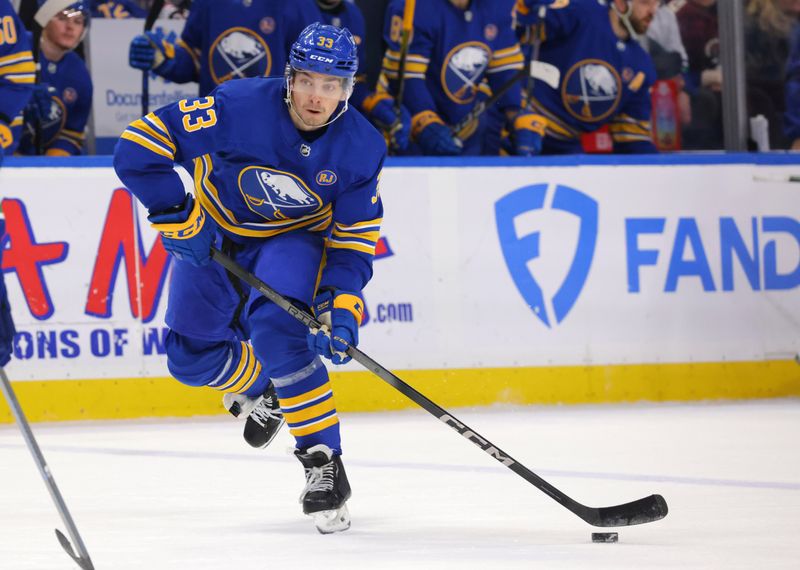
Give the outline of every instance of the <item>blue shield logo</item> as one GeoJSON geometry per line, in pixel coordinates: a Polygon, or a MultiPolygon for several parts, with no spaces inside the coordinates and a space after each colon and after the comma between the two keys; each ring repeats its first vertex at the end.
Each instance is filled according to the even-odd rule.
{"type": "MultiPolygon", "coordinates": [[[[496,221],[501,248],[511,276],[518,290],[536,316],[549,328],[551,327],[543,290],[528,268],[528,262],[540,256],[540,235],[539,231],[523,236],[517,236],[514,223],[516,217],[527,212],[544,209],[548,190],[551,186],[547,184],[537,184],[518,189],[498,200],[495,205],[496,221]]],[[[551,299],[556,324],[561,323],[577,301],[587,278],[593,258],[596,244],[598,227],[598,205],[595,200],[579,191],[563,185],[555,185],[551,209],[566,212],[579,218],[580,226],[577,247],[565,279],[551,299]]]]}

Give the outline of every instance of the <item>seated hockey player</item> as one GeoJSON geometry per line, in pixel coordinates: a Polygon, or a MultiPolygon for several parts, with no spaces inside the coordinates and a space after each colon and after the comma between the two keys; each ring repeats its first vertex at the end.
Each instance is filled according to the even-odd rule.
{"type": "Polygon", "coordinates": [[[173,44],[165,40],[156,32],[148,32],[136,36],[131,43],[129,53],[129,65],[142,71],[151,70],[158,75],[176,83],[199,82],[199,96],[207,95],[218,85],[230,79],[275,75],[280,74],[286,62],[290,46],[302,29],[319,19],[319,11],[312,0],[194,0],[180,40],[173,44]]]}
{"type": "Polygon", "coordinates": [[[544,39],[540,45],[539,60],[562,70],[557,89],[542,81],[534,81],[529,103],[530,109],[546,118],[546,129],[541,146],[543,154],[570,154],[583,152],[581,137],[608,125],[613,144],[613,153],[651,153],[658,152],[652,140],[650,89],[655,80],[655,69],[649,56],[637,41],[637,36],[645,33],[659,5],[659,0],[611,0],[601,3],[596,0],[517,0],[516,17],[520,25],[533,27],[531,34],[540,34],[544,39]]]}
{"type": "MultiPolygon", "coordinates": [[[[296,454],[305,469],[307,483],[302,495],[303,512],[312,516],[323,534],[348,529],[350,522],[345,503],[351,493],[342,462],[339,420],[328,375],[320,354],[338,364],[350,360],[343,350],[358,343],[358,328],[363,315],[362,289],[372,276],[372,263],[383,211],[377,185],[386,152],[385,141],[360,113],[347,109],[358,64],[355,41],[348,30],[316,23],[307,27],[292,46],[285,78],[254,78],[224,83],[207,97],[173,103],[132,123],[120,138],[113,160],[117,174],[150,212],[149,219],[161,233],[165,248],[178,258],[173,269],[166,320],[170,330],[165,341],[169,368],[174,377],[189,386],[206,386],[226,392],[226,407],[244,416],[263,394],[275,394],[296,443],[296,454]],[[298,306],[311,309],[327,329],[310,332],[299,321],[210,261],[210,248],[215,245],[298,306]],[[195,196],[186,193],[173,165],[194,159],[195,196]]],[[[269,440],[280,425],[266,422],[263,438],[269,440]]],[[[281,411],[274,405],[264,409],[275,418],[281,411]]]]}
{"type": "Polygon", "coordinates": [[[22,122],[22,111],[31,98],[35,82],[35,65],[32,54],[30,38],[9,0],[0,0],[0,21],[3,25],[3,41],[0,41],[0,166],[4,156],[12,154],[18,145],[22,122]]]}
{"type": "MultiPolygon", "coordinates": [[[[417,3],[413,21],[413,29],[404,71],[404,103],[411,115],[411,154],[440,155],[474,155],[490,153],[496,154],[496,148],[487,149],[485,134],[490,113],[485,113],[460,133],[454,133],[452,128],[477,106],[481,96],[481,84],[485,78],[492,90],[496,90],[508,82],[523,66],[523,57],[512,27],[512,11],[515,0],[430,0],[417,3]]],[[[533,153],[528,146],[540,138],[541,126],[540,118],[528,112],[521,112],[521,88],[518,82],[496,102],[500,115],[510,123],[515,143],[512,153],[525,155],[533,153]]],[[[389,93],[397,93],[399,76],[402,20],[405,0],[393,0],[388,7],[385,19],[384,38],[388,45],[383,62],[381,86],[389,93]]]]}
{"type": "Polygon", "coordinates": [[[38,153],[36,135],[41,137],[41,150],[48,156],[68,156],[79,155],[83,153],[84,133],[92,107],[93,89],[91,77],[84,61],[73,51],[83,40],[89,28],[90,16],[88,2],[71,0],[40,0],[39,8],[34,17],[36,21],[42,28],[39,50],[40,79],[35,96],[25,110],[19,154],[33,155],[38,153]],[[44,112],[37,100],[43,90],[49,91],[49,100],[44,112]]]}
{"type": "Polygon", "coordinates": [[[323,22],[338,27],[346,27],[353,35],[358,47],[359,67],[353,94],[350,100],[351,105],[360,110],[377,128],[388,131],[390,127],[396,124],[396,128],[391,134],[393,146],[399,150],[407,148],[410,132],[410,116],[405,107],[401,107],[399,117],[395,114],[394,105],[394,100],[388,93],[382,92],[370,93],[367,85],[365,48],[366,36],[366,30],[363,14],[353,0],[316,0],[323,22]]]}

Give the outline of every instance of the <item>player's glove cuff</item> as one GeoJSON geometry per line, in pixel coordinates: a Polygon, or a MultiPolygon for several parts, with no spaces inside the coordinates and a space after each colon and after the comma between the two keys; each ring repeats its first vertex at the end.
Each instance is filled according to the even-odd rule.
{"type": "Polygon", "coordinates": [[[414,115],[411,120],[411,128],[412,140],[416,140],[418,136],[425,128],[434,123],[444,125],[444,121],[434,111],[426,110],[414,115]]]}
{"type": "Polygon", "coordinates": [[[523,113],[525,112],[519,114],[515,117],[513,126],[514,130],[527,130],[532,131],[543,137],[547,126],[547,120],[544,116],[533,113],[523,113]]]}
{"type": "Polygon", "coordinates": [[[161,233],[164,237],[172,239],[188,239],[198,235],[205,224],[206,218],[205,213],[191,194],[187,194],[183,202],[180,206],[161,213],[148,215],[152,227],[161,233]]]}
{"type": "Polygon", "coordinates": [[[10,126],[1,121],[0,122],[0,155],[3,155],[3,150],[11,146],[13,142],[13,135],[10,126]]]}
{"type": "Polygon", "coordinates": [[[382,101],[387,100],[391,101],[392,97],[387,93],[380,93],[376,92],[371,94],[365,98],[362,104],[362,108],[367,114],[371,114],[376,105],[382,101]]]}
{"type": "Polygon", "coordinates": [[[214,224],[208,220],[206,215],[191,194],[187,194],[181,205],[168,211],[149,215],[148,219],[151,223],[152,227],[160,232],[164,248],[178,259],[187,261],[196,266],[206,265],[211,261],[210,253],[215,237],[214,224]]]}

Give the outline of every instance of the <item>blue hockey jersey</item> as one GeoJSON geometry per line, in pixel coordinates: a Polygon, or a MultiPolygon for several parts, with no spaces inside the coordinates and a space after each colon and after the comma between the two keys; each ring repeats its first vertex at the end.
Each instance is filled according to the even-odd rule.
{"type": "MultiPolygon", "coordinates": [[[[453,125],[470,112],[476,103],[482,81],[486,78],[492,89],[498,89],[523,66],[523,57],[512,26],[512,11],[515,0],[473,0],[466,11],[455,7],[449,0],[428,0],[416,4],[412,36],[405,67],[405,87],[403,103],[412,115],[412,134],[416,134],[429,123],[434,113],[447,124],[453,125]]],[[[400,63],[400,46],[404,0],[393,0],[389,6],[385,20],[384,37],[388,46],[383,62],[382,72],[389,83],[389,91],[396,92],[392,82],[397,79],[400,63]]],[[[519,108],[521,101],[520,85],[516,85],[497,102],[500,109],[519,108]]],[[[475,133],[474,129],[463,137],[467,139],[475,133]]]]}
{"type": "Polygon", "coordinates": [[[657,152],[651,137],[651,108],[650,89],[657,77],[651,59],[635,39],[620,40],[613,31],[609,18],[610,8],[606,0],[519,0],[517,6],[520,20],[526,23],[538,22],[537,11],[539,6],[546,5],[539,60],[556,66],[561,72],[559,88],[554,89],[542,81],[535,81],[530,101],[531,108],[548,119],[543,152],[556,153],[581,152],[580,135],[609,124],[615,152],[657,152]]]}
{"type": "MultiPolygon", "coordinates": [[[[47,59],[44,53],[40,51],[41,81],[55,88],[49,116],[42,119],[41,126],[41,133],[45,154],[49,156],[68,156],[82,154],[84,133],[92,106],[93,88],[91,77],[83,60],[73,52],[66,53],[60,62],[52,62],[47,59]]],[[[26,124],[22,134],[19,152],[26,155],[32,155],[36,153],[33,134],[36,126],[26,124]]]]}
{"type": "Polygon", "coordinates": [[[20,21],[9,0],[0,0],[0,154],[12,154],[19,143],[19,138],[12,133],[19,130],[22,124],[21,112],[30,98],[35,79],[35,64],[33,60],[29,35],[20,21]]]}
{"type": "Polygon", "coordinates": [[[383,211],[377,185],[386,152],[383,138],[358,111],[351,109],[322,130],[314,132],[315,140],[304,139],[292,123],[286,103],[283,78],[254,78],[223,84],[208,97],[182,101],[164,107],[130,124],[122,135],[115,152],[114,165],[121,180],[151,212],[159,212],[182,202],[185,188],[172,166],[194,159],[194,187],[198,201],[225,234],[241,243],[300,229],[327,234],[326,263],[319,286],[359,292],[372,276],[372,263],[383,211]]]}
{"type": "Polygon", "coordinates": [[[140,0],[93,0],[91,10],[93,18],[117,19],[138,18],[146,18],[148,14],[147,2],[140,0]]]}
{"type": "Polygon", "coordinates": [[[195,0],[180,39],[175,45],[165,43],[167,61],[154,71],[175,83],[199,81],[199,95],[206,95],[218,85],[230,79],[275,75],[283,75],[291,45],[307,25],[319,19],[319,12],[313,0],[195,0]]]}

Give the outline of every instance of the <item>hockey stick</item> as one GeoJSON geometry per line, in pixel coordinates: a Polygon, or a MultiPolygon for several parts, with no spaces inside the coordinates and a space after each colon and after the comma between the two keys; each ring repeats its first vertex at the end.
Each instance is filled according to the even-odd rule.
{"type": "MultiPolygon", "coordinates": [[[[668,514],[668,508],[663,496],[655,494],[626,504],[598,508],[586,506],[574,500],[521,464],[492,443],[412,387],[357,348],[350,345],[345,353],[458,433],[589,524],[600,527],[615,527],[642,524],[660,520],[668,514]]],[[[217,249],[212,248],[212,259],[274,303],[310,329],[319,329],[323,326],[312,316],[292,303],[217,249]]]]}
{"type": "MultiPolygon", "coordinates": [[[[144,32],[148,32],[152,30],[155,22],[163,8],[164,4],[164,0],[155,0],[152,4],[145,20],[144,28],[144,32]]],[[[144,70],[142,73],[142,116],[147,115],[149,111],[149,76],[150,70],[144,70]]]]}
{"type": "MultiPolygon", "coordinates": [[[[35,84],[38,85],[41,83],[40,46],[43,27],[34,19],[32,34],[32,53],[35,64],[35,84]]],[[[40,156],[44,154],[44,145],[42,123],[42,118],[38,116],[37,111],[37,118],[33,127],[33,143],[35,155],[40,156]]]]}
{"type": "Polygon", "coordinates": [[[0,366],[0,384],[2,391],[17,422],[27,445],[36,463],[40,473],[56,506],[60,516],[71,538],[77,549],[78,553],[76,555],[69,540],[59,529],[55,530],[58,541],[70,557],[84,570],[95,570],[92,562],[73,520],[61,495],[50,470],[29,426],[4,369],[0,366]]]}
{"type": "Polygon", "coordinates": [[[405,83],[405,70],[407,57],[412,34],[416,0],[405,0],[403,14],[400,53],[398,76],[398,89],[393,104],[393,109],[395,116],[394,122],[389,126],[388,131],[390,146],[394,150],[396,146],[394,135],[401,127],[401,120],[402,102],[404,97],[405,83]]]}

